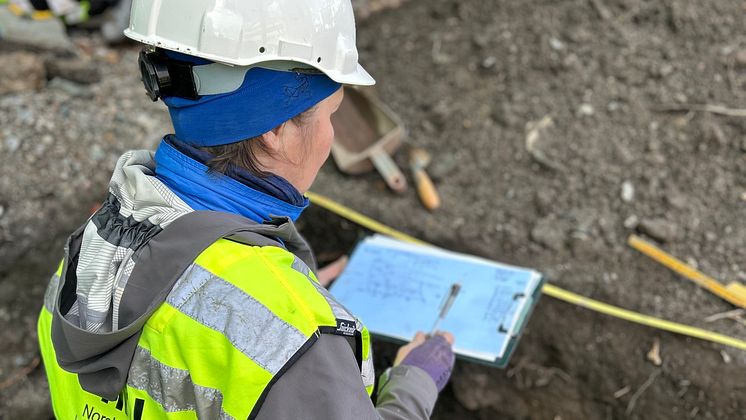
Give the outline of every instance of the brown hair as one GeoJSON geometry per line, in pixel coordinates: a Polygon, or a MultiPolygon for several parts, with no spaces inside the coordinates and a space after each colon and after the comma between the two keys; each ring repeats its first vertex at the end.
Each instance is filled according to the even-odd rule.
{"type": "MultiPolygon", "coordinates": [[[[213,157],[206,162],[210,172],[215,172],[223,174],[227,174],[232,167],[236,167],[248,170],[252,174],[259,177],[264,178],[272,174],[263,170],[258,162],[257,153],[262,153],[272,158],[277,158],[276,154],[265,144],[261,136],[257,136],[239,142],[228,144],[209,147],[200,147],[199,149],[211,154],[213,157]]],[[[316,107],[315,106],[290,119],[293,123],[300,127],[304,135],[308,135],[308,122],[316,107]]]]}

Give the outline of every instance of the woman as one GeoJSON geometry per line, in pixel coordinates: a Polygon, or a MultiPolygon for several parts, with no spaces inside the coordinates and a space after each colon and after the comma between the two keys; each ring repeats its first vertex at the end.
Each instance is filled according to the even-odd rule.
{"type": "Polygon", "coordinates": [[[427,339],[422,333],[398,352],[395,365],[378,380],[376,404],[371,401],[375,381],[368,330],[324,289],[335,273],[321,270],[317,278],[312,254],[292,224],[309,202],[303,197],[329,153],[334,134],[330,118],[343,100],[342,84],[371,85],[374,81],[357,62],[352,11],[349,0],[248,1],[240,2],[165,0],[161,2],[134,1],[128,36],[152,46],[140,55],[140,67],[148,94],[154,100],[161,98],[168,107],[176,134],[166,136],[155,153],[134,150],[120,157],[110,183],[109,195],[99,211],[68,240],[65,259],[50,283],[39,322],[39,339],[57,418],[127,418],[408,419],[429,417],[439,391],[445,386],[453,366],[452,337],[446,332],[427,339]]]}

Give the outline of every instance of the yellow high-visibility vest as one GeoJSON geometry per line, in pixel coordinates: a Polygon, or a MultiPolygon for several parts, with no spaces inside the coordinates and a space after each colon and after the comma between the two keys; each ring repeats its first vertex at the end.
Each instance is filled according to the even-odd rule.
{"type": "Polygon", "coordinates": [[[329,295],[303,261],[284,249],[274,246],[252,246],[220,238],[206,249],[180,277],[166,299],[153,314],[142,329],[126,384],[116,401],[108,401],[81,389],[77,375],[66,371],[59,366],[51,340],[52,314],[63,265],[55,273],[48,288],[38,322],[39,342],[49,384],[55,416],[60,419],[152,419],[251,418],[256,415],[272,383],[323,334],[355,334],[360,348],[359,361],[363,382],[370,396],[373,389],[374,377],[368,330],[329,295]]]}

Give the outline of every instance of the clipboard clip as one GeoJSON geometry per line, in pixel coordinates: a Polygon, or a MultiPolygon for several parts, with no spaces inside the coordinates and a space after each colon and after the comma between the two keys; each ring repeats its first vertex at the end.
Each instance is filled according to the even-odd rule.
{"type": "MultiPolygon", "coordinates": [[[[526,297],[526,293],[518,292],[513,295],[512,302],[508,312],[506,313],[510,313],[516,304],[518,300],[526,297]]],[[[503,318],[498,326],[497,330],[499,333],[506,334],[510,331],[507,330],[504,325],[505,321],[505,316],[504,314],[503,318]]]]}

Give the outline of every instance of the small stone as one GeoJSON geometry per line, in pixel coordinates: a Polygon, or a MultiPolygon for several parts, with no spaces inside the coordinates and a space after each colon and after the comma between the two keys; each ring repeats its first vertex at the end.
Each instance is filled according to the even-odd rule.
{"type": "Polygon", "coordinates": [[[69,59],[54,58],[46,60],[45,66],[49,80],[50,79],[58,77],[81,84],[87,84],[96,83],[101,80],[101,76],[100,71],[95,62],[88,60],[84,60],[77,58],[69,59]]]}
{"type": "Polygon", "coordinates": [[[13,357],[13,362],[14,366],[19,367],[20,367],[24,366],[27,362],[27,358],[22,355],[15,355],[17,356],[13,357]]]}
{"type": "Polygon", "coordinates": [[[496,57],[492,56],[487,56],[481,63],[482,68],[487,69],[494,67],[497,61],[496,57]]]}
{"type": "Polygon", "coordinates": [[[115,50],[110,50],[106,52],[105,52],[102,58],[109,64],[118,64],[121,60],[121,55],[115,50]]]}
{"type": "Polygon", "coordinates": [[[745,153],[746,153],[746,137],[744,137],[741,142],[740,145],[740,150],[745,153]]]}
{"type": "Polygon", "coordinates": [[[560,51],[565,49],[565,44],[560,40],[556,38],[553,37],[549,39],[549,41],[550,47],[556,51],[560,51]]]}
{"type": "Polygon", "coordinates": [[[566,235],[560,227],[557,220],[551,216],[546,218],[539,220],[532,230],[530,236],[533,241],[556,251],[560,251],[565,247],[566,241],[566,235]]]}
{"type": "MultiPolygon", "coordinates": [[[[67,35],[65,25],[61,19],[50,19],[38,20],[28,19],[16,16],[5,7],[0,7],[0,28],[2,28],[2,41],[0,47],[19,48],[37,51],[48,51],[57,54],[69,53],[74,51],[74,46],[67,35]]],[[[4,72],[8,69],[3,67],[4,72]]]]}
{"type": "Polygon", "coordinates": [[[97,144],[95,144],[91,147],[90,152],[90,158],[94,161],[99,161],[103,160],[106,155],[105,154],[101,146],[97,144]]]}
{"type": "Polygon", "coordinates": [[[739,67],[744,68],[746,68],[746,49],[742,49],[737,51],[734,55],[735,64],[739,67]]]}
{"type": "Polygon", "coordinates": [[[582,103],[578,109],[577,114],[579,116],[592,116],[595,112],[594,107],[590,104],[586,103],[582,103]]]}
{"type": "Polygon", "coordinates": [[[4,141],[4,147],[6,152],[11,153],[16,152],[19,148],[21,144],[21,139],[15,136],[8,136],[4,141]]]}
{"type": "Polygon", "coordinates": [[[503,103],[492,109],[490,115],[493,120],[500,125],[504,127],[512,127],[517,125],[521,122],[511,107],[508,103],[503,103]]]}
{"type": "Polygon", "coordinates": [[[623,181],[621,189],[621,198],[625,203],[629,203],[633,201],[635,193],[634,185],[629,181],[623,181]]]}
{"type": "Polygon", "coordinates": [[[568,53],[562,61],[563,68],[567,70],[571,70],[579,72],[583,70],[583,65],[580,59],[577,55],[573,53],[568,53]]]}
{"type": "Polygon", "coordinates": [[[428,133],[432,133],[436,132],[436,128],[434,124],[429,120],[427,119],[423,119],[421,123],[422,128],[428,133]]]}
{"type": "Polygon", "coordinates": [[[624,227],[628,229],[634,229],[638,226],[639,222],[639,218],[635,215],[631,215],[625,219],[623,223],[624,227]]]}
{"type": "Polygon", "coordinates": [[[539,214],[544,215],[549,214],[554,207],[555,199],[555,195],[552,189],[546,188],[539,188],[535,193],[534,198],[534,202],[536,207],[539,214]]]}
{"type": "Polygon", "coordinates": [[[676,190],[671,189],[666,194],[666,199],[669,204],[674,208],[678,209],[682,209],[686,208],[689,204],[689,200],[687,195],[676,190]]]}
{"type": "Polygon", "coordinates": [[[607,103],[607,110],[610,112],[614,112],[620,110],[622,107],[622,103],[618,101],[614,100],[613,100],[607,103]]]}
{"type": "Polygon", "coordinates": [[[91,91],[87,86],[62,78],[56,77],[49,82],[47,86],[51,89],[57,89],[66,93],[73,97],[80,98],[89,98],[93,97],[93,93],[91,91]]]}
{"type": "Polygon", "coordinates": [[[449,108],[448,103],[444,101],[440,101],[432,107],[430,111],[431,116],[430,119],[433,124],[437,127],[442,128],[450,118],[451,112],[449,108]]]}
{"type": "Polygon", "coordinates": [[[445,180],[455,172],[457,171],[459,166],[458,161],[452,154],[444,154],[436,157],[429,165],[427,171],[430,176],[434,181],[445,180]]]}
{"type": "Polygon", "coordinates": [[[2,218],[4,216],[5,212],[5,207],[2,205],[0,205],[0,218],[2,218]]]}
{"type": "Polygon", "coordinates": [[[688,257],[687,256],[686,261],[687,264],[695,269],[698,269],[699,267],[698,262],[695,258],[691,257],[688,257]]]}
{"type": "Polygon", "coordinates": [[[472,41],[474,45],[480,48],[486,48],[488,45],[490,39],[488,35],[486,34],[476,34],[472,37],[472,41]]]}
{"type": "Polygon", "coordinates": [[[720,353],[724,363],[726,364],[730,364],[732,360],[732,358],[725,350],[721,350],[720,353]]]}
{"type": "Polygon", "coordinates": [[[660,67],[659,73],[660,72],[661,77],[665,77],[669,75],[674,72],[674,68],[671,64],[665,63],[660,67]]]}
{"type": "Polygon", "coordinates": [[[0,68],[2,68],[2,77],[0,77],[0,95],[4,95],[12,93],[37,90],[42,87],[46,79],[45,71],[43,61],[35,54],[24,52],[15,52],[17,53],[4,54],[0,55],[0,68]]]}
{"type": "Polygon", "coordinates": [[[584,239],[583,235],[576,236],[574,235],[570,240],[569,246],[574,257],[581,259],[585,258],[586,259],[597,257],[603,248],[601,244],[594,240],[586,237],[584,239]]]}
{"type": "Polygon", "coordinates": [[[651,237],[652,238],[662,242],[670,242],[676,240],[679,236],[679,229],[675,224],[665,219],[659,218],[652,219],[643,219],[637,227],[638,231],[651,237]]]}
{"type": "Polygon", "coordinates": [[[664,363],[661,357],[660,346],[660,340],[656,337],[651,348],[645,357],[656,366],[660,366],[664,363]]]}
{"type": "Polygon", "coordinates": [[[594,33],[578,25],[578,26],[572,29],[568,35],[568,38],[572,41],[578,43],[583,43],[591,41],[594,37],[594,33]]]}

